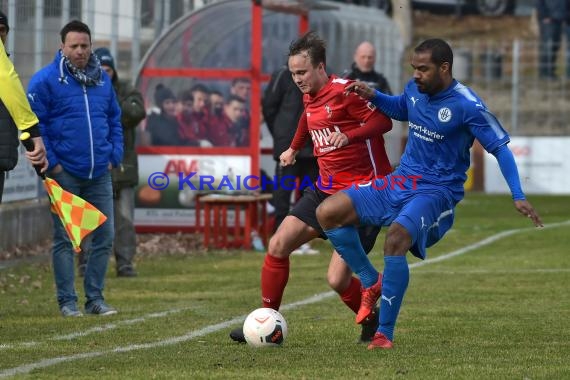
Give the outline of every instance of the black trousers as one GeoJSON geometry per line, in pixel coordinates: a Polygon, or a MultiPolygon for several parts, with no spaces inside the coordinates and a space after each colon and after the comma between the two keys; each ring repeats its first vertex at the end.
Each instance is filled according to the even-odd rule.
{"type": "Polygon", "coordinates": [[[319,171],[316,158],[298,158],[294,165],[283,167],[277,161],[275,169],[275,173],[277,185],[273,191],[273,205],[275,208],[275,218],[274,231],[277,229],[283,220],[289,213],[291,206],[291,197],[294,191],[300,191],[300,195],[305,187],[310,184],[314,184],[318,177],[319,171]],[[281,186],[284,184],[290,185],[292,177],[298,178],[303,187],[299,189],[290,190],[291,186],[281,186]]]}

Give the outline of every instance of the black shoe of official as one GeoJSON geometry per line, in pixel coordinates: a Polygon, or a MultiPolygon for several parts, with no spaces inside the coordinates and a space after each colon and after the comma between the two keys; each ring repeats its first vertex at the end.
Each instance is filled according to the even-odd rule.
{"type": "Polygon", "coordinates": [[[242,327],[238,327],[240,328],[233,329],[230,333],[229,335],[232,340],[239,343],[246,343],[246,340],[243,332],[243,328],[242,327]]]}
{"type": "Polygon", "coordinates": [[[368,343],[372,341],[375,334],[377,330],[379,325],[379,321],[378,316],[379,310],[377,307],[361,324],[361,333],[359,341],[361,343],[368,343]]]}
{"type": "Polygon", "coordinates": [[[136,277],[137,275],[137,273],[132,266],[124,266],[117,270],[117,277],[136,277]]]}

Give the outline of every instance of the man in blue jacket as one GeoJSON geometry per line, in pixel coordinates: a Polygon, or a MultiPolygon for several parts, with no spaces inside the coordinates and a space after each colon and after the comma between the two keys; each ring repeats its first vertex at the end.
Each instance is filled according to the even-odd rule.
{"type": "MultiPolygon", "coordinates": [[[[116,310],[105,303],[103,295],[104,281],[114,236],[113,215],[113,195],[110,169],[120,166],[123,155],[123,138],[121,122],[121,113],[110,78],[102,71],[99,59],[92,53],[91,34],[88,26],[79,21],[70,21],[60,32],[62,44],[53,62],[34,74],[28,86],[28,99],[40,122],[40,131],[44,141],[49,162],[48,175],[53,178],[66,190],[79,196],[92,204],[107,216],[107,221],[93,232],[84,278],[85,310],[87,314],[107,315],[116,314],[116,310]]],[[[74,286],[74,254],[71,243],[60,220],[53,214],[54,232],[52,255],[58,302],[62,316],[82,316],[77,306],[77,297],[74,286]]]]}

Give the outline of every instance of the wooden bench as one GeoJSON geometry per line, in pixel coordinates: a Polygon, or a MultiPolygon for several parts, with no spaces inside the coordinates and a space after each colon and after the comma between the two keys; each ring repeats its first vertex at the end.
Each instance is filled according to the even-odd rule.
{"type": "Polygon", "coordinates": [[[211,194],[201,196],[196,198],[197,224],[198,230],[203,231],[203,247],[228,248],[239,248],[252,249],[252,231],[258,233],[263,241],[265,247],[267,247],[269,231],[267,211],[267,201],[272,198],[272,194],[242,195],[211,194]],[[234,227],[228,226],[228,210],[234,210],[234,227]],[[202,218],[198,217],[200,209],[204,210],[203,227],[201,223],[202,218]],[[242,212],[244,216],[242,227],[242,212]]]}

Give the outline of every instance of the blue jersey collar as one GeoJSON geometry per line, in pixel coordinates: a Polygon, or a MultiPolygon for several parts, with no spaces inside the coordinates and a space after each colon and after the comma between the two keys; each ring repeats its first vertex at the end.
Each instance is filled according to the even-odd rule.
{"type": "Polygon", "coordinates": [[[429,96],[430,101],[434,101],[439,100],[445,98],[454,90],[458,83],[457,80],[453,79],[450,85],[445,89],[431,96],[429,96]]]}

